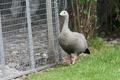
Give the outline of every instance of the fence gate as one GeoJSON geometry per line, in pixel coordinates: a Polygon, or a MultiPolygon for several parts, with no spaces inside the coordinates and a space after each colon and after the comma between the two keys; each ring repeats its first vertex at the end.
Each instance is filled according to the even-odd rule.
{"type": "Polygon", "coordinates": [[[59,62],[61,56],[60,55],[60,50],[58,42],[59,26],[58,9],[57,4],[57,0],[0,0],[0,80],[9,79],[11,79],[31,72],[49,67],[53,65],[57,62],[59,62]]]}

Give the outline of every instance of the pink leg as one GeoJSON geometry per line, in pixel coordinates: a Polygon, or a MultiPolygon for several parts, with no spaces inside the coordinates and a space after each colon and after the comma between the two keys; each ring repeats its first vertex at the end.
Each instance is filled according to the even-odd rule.
{"type": "Polygon", "coordinates": [[[70,63],[73,64],[74,64],[77,58],[74,54],[71,54],[70,57],[70,63]]]}
{"type": "Polygon", "coordinates": [[[70,56],[70,64],[73,64],[72,57],[71,53],[70,56]]]}

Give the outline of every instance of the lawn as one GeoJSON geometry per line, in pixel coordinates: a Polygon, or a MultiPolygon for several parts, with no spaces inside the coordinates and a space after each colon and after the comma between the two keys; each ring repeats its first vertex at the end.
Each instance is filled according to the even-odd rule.
{"type": "Polygon", "coordinates": [[[102,38],[94,38],[89,41],[91,48],[91,55],[90,55],[86,57],[82,58],[73,65],[68,66],[62,65],[56,66],[55,68],[51,68],[46,71],[36,72],[38,73],[33,73],[27,76],[26,80],[120,80],[120,45],[113,45],[109,44],[101,39],[102,38]]]}

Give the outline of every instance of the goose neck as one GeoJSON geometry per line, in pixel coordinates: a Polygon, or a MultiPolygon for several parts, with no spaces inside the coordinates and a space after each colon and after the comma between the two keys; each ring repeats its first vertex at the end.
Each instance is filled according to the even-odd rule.
{"type": "Polygon", "coordinates": [[[65,17],[65,21],[64,22],[62,31],[70,31],[68,26],[69,18],[70,17],[65,17]]]}

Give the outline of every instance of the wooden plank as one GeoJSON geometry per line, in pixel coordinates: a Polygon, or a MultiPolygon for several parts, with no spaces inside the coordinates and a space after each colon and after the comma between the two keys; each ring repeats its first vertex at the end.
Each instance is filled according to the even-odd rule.
{"type": "Polygon", "coordinates": [[[30,10],[30,0],[26,0],[26,7],[27,21],[28,29],[29,43],[30,53],[31,67],[33,69],[35,69],[35,64],[34,53],[33,42],[32,29],[31,21],[30,10]]]}
{"type": "Polygon", "coordinates": [[[3,42],[4,44],[3,37],[2,29],[1,16],[1,12],[0,14],[0,56],[1,64],[0,62],[2,71],[2,77],[5,78],[4,80],[6,80],[6,79],[5,76],[6,78],[5,65],[5,56],[4,47],[3,42]]]}
{"type": "Polygon", "coordinates": [[[55,62],[56,59],[55,58],[56,55],[55,54],[54,41],[53,28],[52,15],[52,6],[51,8],[52,4],[51,6],[51,0],[46,0],[46,7],[47,15],[47,19],[48,33],[48,59],[49,63],[54,62],[55,62]]]}

